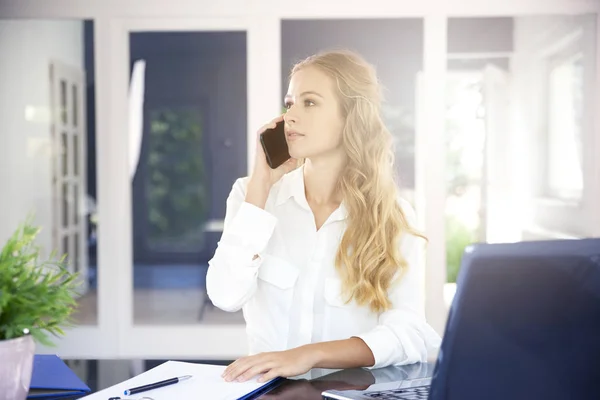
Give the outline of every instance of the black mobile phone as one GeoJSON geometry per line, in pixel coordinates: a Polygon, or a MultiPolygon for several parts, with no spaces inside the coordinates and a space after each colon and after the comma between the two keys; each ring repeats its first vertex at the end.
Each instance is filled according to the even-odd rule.
{"type": "Polygon", "coordinates": [[[292,157],[289,153],[284,130],[284,121],[280,121],[275,128],[266,130],[260,134],[260,141],[264,151],[268,165],[273,169],[275,169],[292,157]]]}

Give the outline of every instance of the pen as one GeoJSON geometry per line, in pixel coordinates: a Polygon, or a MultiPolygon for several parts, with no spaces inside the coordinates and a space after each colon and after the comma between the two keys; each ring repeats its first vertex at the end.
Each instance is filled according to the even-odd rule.
{"type": "Polygon", "coordinates": [[[177,377],[165,380],[150,384],[129,389],[124,391],[124,395],[130,395],[162,387],[180,382],[191,378],[191,375],[184,375],[186,376],[177,377]]]}

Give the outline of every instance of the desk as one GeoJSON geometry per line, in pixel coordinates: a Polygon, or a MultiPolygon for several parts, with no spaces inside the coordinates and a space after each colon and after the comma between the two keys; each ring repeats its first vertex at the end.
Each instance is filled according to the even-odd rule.
{"type": "MultiPolygon", "coordinates": [[[[424,363],[398,367],[390,367],[373,370],[360,369],[332,370],[315,369],[304,375],[291,379],[286,379],[276,388],[257,399],[264,400],[321,400],[321,394],[324,390],[333,389],[341,390],[348,389],[364,389],[375,383],[386,383],[406,379],[427,378],[433,375],[434,363],[424,363]]],[[[128,379],[165,361],[148,360],[144,362],[129,360],[83,360],[81,361],[67,361],[67,363],[83,381],[87,383],[94,392],[128,379]]],[[[214,364],[219,362],[208,362],[214,364]]],[[[182,360],[192,362],[192,360],[182,360]]]]}
{"type": "Polygon", "coordinates": [[[264,400],[321,400],[321,392],[331,389],[342,390],[363,390],[376,383],[388,383],[406,379],[427,378],[432,376],[435,363],[424,363],[398,367],[389,367],[375,370],[355,369],[333,371],[329,370],[311,370],[306,377],[295,379],[285,379],[281,385],[258,399],[264,400]]]}

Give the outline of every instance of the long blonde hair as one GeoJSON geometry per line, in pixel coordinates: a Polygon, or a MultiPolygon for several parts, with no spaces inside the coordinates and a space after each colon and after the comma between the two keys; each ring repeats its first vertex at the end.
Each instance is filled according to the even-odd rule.
{"type": "Polygon", "coordinates": [[[338,184],[348,215],[347,226],[336,255],[335,264],[343,283],[342,290],[348,301],[354,299],[358,305],[367,305],[375,312],[383,312],[393,306],[387,294],[395,279],[401,277],[408,266],[406,260],[400,252],[399,244],[402,236],[408,234],[424,237],[410,226],[400,206],[397,187],[394,179],[392,137],[381,118],[381,92],[375,69],[356,53],[344,50],[321,52],[294,65],[290,76],[301,69],[312,66],[316,67],[330,76],[336,84],[344,123],[342,144],[347,156],[347,163],[338,184]]]}

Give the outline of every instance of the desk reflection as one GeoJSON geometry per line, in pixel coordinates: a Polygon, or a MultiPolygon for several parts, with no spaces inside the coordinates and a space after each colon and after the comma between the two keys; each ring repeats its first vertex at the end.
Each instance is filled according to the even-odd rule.
{"type": "Polygon", "coordinates": [[[317,369],[294,379],[286,379],[280,385],[269,392],[259,397],[260,400],[320,400],[322,391],[333,389],[338,390],[364,390],[375,384],[394,382],[410,379],[428,378],[432,376],[434,363],[418,363],[405,366],[396,366],[370,370],[366,369],[330,370],[317,369]]]}

